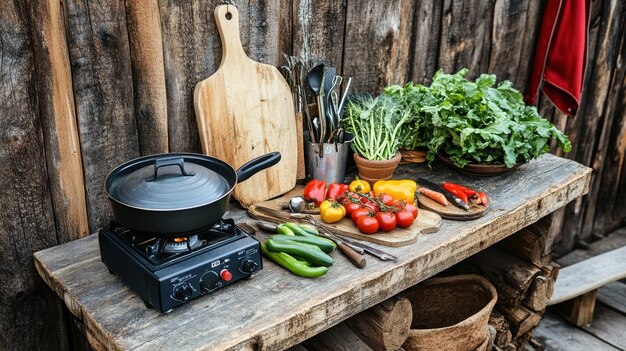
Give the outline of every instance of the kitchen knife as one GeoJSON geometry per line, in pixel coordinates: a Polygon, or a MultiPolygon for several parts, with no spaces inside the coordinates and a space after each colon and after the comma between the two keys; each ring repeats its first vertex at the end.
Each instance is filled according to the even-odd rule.
{"type": "Polygon", "coordinates": [[[422,185],[434,191],[440,192],[442,194],[451,202],[455,204],[456,206],[461,208],[469,212],[469,205],[459,198],[450,192],[441,187],[441,186],[429,181],[429,180],[422,178],[417,178],[417,182],[422,185]]]}

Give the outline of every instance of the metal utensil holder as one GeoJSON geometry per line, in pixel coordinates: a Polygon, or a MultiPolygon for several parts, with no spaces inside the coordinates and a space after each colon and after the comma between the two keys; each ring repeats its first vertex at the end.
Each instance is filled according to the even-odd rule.
{"type": "Polygon", "coordinates": [[[324,143],[323,146],[322,158],[320,155],[319,144],[310,142],[308,135],[305,139],[305,153],[307,176],[308,179],[316,179],[324,181],[327,183],[343,183],[345,176],[345,172],[351,143],[354,138],[350,133],[344,133],[344,143],[324,143]]]}

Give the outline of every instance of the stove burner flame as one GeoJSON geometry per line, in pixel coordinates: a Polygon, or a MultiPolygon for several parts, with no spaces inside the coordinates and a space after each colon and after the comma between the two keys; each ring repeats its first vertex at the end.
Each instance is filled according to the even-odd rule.
{"type": "Polygon", "coordinates": [[[164,247],[163,252],[168,254],[175,253],[186,252],[190,251],[202,243],[198,240],[198,235],[192,235],[194,236],[187,237],[175,238],[168,240],[164,247]]]}

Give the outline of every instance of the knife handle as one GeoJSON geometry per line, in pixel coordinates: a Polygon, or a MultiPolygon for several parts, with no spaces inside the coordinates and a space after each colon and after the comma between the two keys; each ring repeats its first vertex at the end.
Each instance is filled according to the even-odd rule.
{"type": "Polygon", "coordinates": [[[366,261],[364,256],[358,253],[343,242],[338,242],[337,245],[339,250],[343,253],[345,257],[357,267],[360,268],[364,268],[366,265],[366,261]]]}

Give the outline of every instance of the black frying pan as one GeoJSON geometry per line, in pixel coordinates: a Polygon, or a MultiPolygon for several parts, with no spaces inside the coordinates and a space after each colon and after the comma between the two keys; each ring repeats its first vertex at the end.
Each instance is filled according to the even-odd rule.
{"type": "Polygon", "coordinates": [[[162,154],[143,157],[129,161],[117,167],[108,175],[105,184],[115,219],[124,226],[136,232],[167,238],[191,235],[199,232],[209,227],[220,219],[226,211],[231,192],[236,184],[246,180],[258,172],[278,163],[281,157],[280,153],[272,152],[254,159],[243,165],[236,171],[228,164],[216,158],[197,154],[185,153],[162,154]]]}

